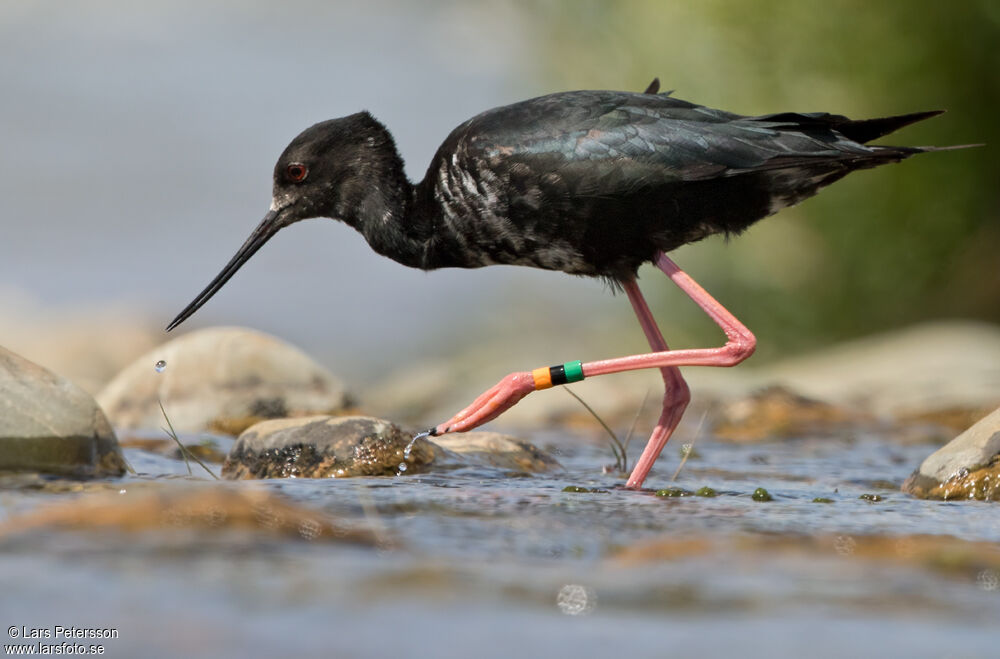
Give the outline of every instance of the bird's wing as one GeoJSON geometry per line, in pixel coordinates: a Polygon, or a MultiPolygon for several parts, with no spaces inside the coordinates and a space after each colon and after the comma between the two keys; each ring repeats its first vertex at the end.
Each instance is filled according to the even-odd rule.
{"type": "Polygon", "coordinates": [[[760,171],[823,164],[871,156],[877,150],[845,138],[835,127],[847,118],[823,113],[769,115],[760,117],[747,117],[700,106],[664,95],[584,92],[573,95],[555,95],[527,102],[527,107],[510,106],[503,123],[483,124],[488,129],[480,134],[484,148],[480,153],[492,168],[528,168],[537,172],[551,172],[573,181],[575,194],[612,195],[679,181],[696,181],[760,171]]]}

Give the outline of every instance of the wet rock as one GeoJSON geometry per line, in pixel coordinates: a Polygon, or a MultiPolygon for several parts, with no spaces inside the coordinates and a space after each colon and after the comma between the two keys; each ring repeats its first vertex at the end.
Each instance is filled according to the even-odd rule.
{"type": "Polygon", "coordinates": [[[158,429],[165,421],[159,406],[161,400],[174,428],[181,433],[208,431],[234,435],[263,419],[341,413],[350,403],[342,383],[300,350],[271,336],[242,328],[210,328],[185,334],[145,354],[124,370],[99,393],[98,400],[116,427],[132,429],[158,429]],[[153,366],[162,361],[164,365],[160,372],[153,366]]]}
{"type": "Polygon", "coordinates": [[[733,441],[752,441],[833,434],[849,426],[871,421],[869,416],[860,412],[852,412],[844,408],[796,394],[785,387],[775,385],[761,389],[748,396],[733,401],[722,406],[714,426],[714,433],[718,438],[733,441]]]}
{"type": "Polygon", "coordinates": [[[391,422],[371,417],[355,416],[343,417],[315,416],[306,418],[273,420],[258,423],[241,434],[223,466],[223,476],[232,479],[301,477],[306,478],[394,475],[399,471],[399,464],[405,461],[408,471],[419,470],[435,460],[435,446],[423,439],[414,443],[409,457],[404,460],[404,450],[413,437],[391,422]]]}
{"type": "Polygon", "coordinates": [[[985,501],[1000,501],[1000,460],[996,459],[991,464],[967,472],[963,470],[944,483],[937,483],[918,474],[912,475],[904,484],[903,491],[921,498],[948,500],[958,500],[965,499],[985,501]]]}
{"type": "Polygon", "coordinates": [[[903,491],[920,498],[996,500],[1000,498],[1000,407],[947,444],[930,455],[902,486],[903,491]]]}
{"type": "Polygon", "coordinates": [[[528,472],[545,472],[561,469],[561,465],[550,455],[528,442],[511,436],[493,432],[468,432],[451,434],[434,438],[433,443],[476,463],[501,469],[528,472]]]}
{"type": "Polygon", "coordinates": [[[0,346],[0,471],[28,471],[76,477],[101,477],[122,475],[126,469],[118,443],[105,415],[90,396],[69,381],[5,349],[0,346]]]}
{"type": "Polygon", "coordinates": [[[202,541],[205,533],[246,532],[253,534],[307,540],[328,540],[369,545],[376,544],[377,538],[368,530],[338,525],[321,512],[306,508],[265,490],[219,486],[137,487],[110,493],[88,494],[74,500],[46,506],[11,519],[0,525],[0,537],[10,537],[40,530],[66,530],[102,533],[113,531],[132,533],[164,531],[176,540],[177,531],[194,531],[202,541]]]}

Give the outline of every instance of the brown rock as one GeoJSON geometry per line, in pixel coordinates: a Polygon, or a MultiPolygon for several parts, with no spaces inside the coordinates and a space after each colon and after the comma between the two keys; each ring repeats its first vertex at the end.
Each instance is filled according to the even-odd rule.
{"type": "MultiPolygon", "coordinates": [[[[316,416],[307,418],[274,420],[258,423],[241,434],[223,466],[223,476],[231,479],[300,477],[311,478],[393,475],[399,471],[399,464],[404,462],[404,451],[413,436],[389,421],[363,416],[343,417],[316,416]]],[[[405,461],[408,470],[417,470],[433,462],[436,453],[433,444],[422,439],[414,444],[410,455],[405,461]]]]}

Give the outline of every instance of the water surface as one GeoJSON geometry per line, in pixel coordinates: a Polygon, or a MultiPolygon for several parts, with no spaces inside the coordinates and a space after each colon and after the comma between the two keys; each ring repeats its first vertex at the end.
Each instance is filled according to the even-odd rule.
{"type": "MultiPolygon", "coordinates": [[[[898,485],[928,451],[928,446],[898,446],[876,435],[849,440],[811,439],[742,446],[704,440],[672,484],[678,447],[669,447],[648,486],[716,489],[717,497],[666,498],[620,489],[621,479],[600,469],[612,460],[609,449],[593,437],[551,433],[533,437],[558,457],[566,470],[548,475],[513,474],[478,467],[378,478],[244,482],[237,486],[270,488],[341,521],[375,528],[384,541],[379,549],[283,540],[238,541],[209,537],[107,536],[50,532],[41,546],[8,538],[2,545],[3,619],[25,624],[54,620],[120,626],[124,637],[108,644],[113,656],[145,655],[236,656],[278,651],[339,656],[504,657],[512,654],[599,657],[612,653],[645,658],[693,652],[705,657],[842,656],[993,657],[1000,593],[974,574],[950,574],[900,560],[861,560],[850,555],[855,542],[873,534],[904,538],[917,534],[948,535],[970,540],[1000,541],[1000,526],[990,503],[917,501],[898,492],[898,485]],[[835,551],[762,553],[723,549],[639,562],[620,560],[621,552],[663,539],[708,539],[771,538],[782,534],[830,539],[835,551]],[[775,500],[761,504],[750,497],[756,487],[766,487],[775,500]],[[600,490],[589,493],[563,492],[567,485],[600,490]],[[861,494],[880,494],[879,503],[858,499],[861,494]],[[812,503],[819,496],[834,503],[812,503]]],[[[183,463],[131,449],[127,456],[141,473],[123,480],[122,490],[166,477],[174,487],[188,479],[183,463]]],[[[5,511],[23,510],[56,496],[9,490],[4,496],[5,511]]]]}

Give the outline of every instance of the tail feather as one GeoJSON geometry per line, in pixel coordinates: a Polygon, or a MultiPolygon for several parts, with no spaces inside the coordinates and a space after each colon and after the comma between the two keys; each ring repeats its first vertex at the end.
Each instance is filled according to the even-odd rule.
{"type": "Polygon", "coordinates": [[[836,130],[850,139],[860,143],[865,143],[891,133],[903,127],[943,113],[945,110],[934,110],[887,117],[859,120],[848,120],[836,125],[836,130]]]}

